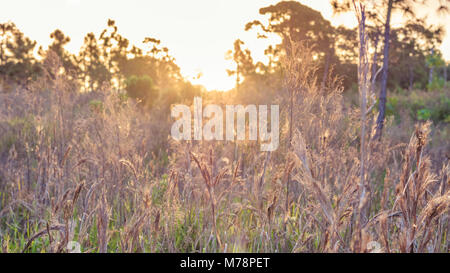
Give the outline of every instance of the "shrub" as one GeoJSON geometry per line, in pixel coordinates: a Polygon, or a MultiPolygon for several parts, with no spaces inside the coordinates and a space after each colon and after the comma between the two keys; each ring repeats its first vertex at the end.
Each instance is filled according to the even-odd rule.
{"type": "Polygon", "coordinates": [[[428,109],[424,108],[426,109],[421,109],[417,111],[417,119],[420,120],[427,120],[431,118],[432,112],[430,109],[428,109]]]}
{"type": "Polygon", "coordinates": [[[442,90],[445,84],[445,80],[441,77],[436,77],[434,78],[433,78],[432,82],[427,84],[427,90],[431,91],[436,90],[442,90]]]}
{"type": "Polygon", "coordinates": [[[157,96],[157,91],[154,84],[152,79],[148,75],[140,76],[134,75],[129,77],[126,81],[126,88],[128,96],[132,98],[136,99],[142,103],[146,106],[151,107],[154,103],[155,99],[157,96]]]}

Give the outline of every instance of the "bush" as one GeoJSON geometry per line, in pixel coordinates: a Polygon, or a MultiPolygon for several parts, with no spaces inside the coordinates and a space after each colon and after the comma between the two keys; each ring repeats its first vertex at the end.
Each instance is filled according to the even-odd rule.
{"type": "Polygon", "coordinates": [[[401,121],[404,114],[409,114],[410,118],[417,121],[431,120],[435,123],[444,122],[448,122],[450,114],[450,102],[447,89],[442,91],[432,92],[414,91],[406,95],[398,94],[393,95],[387,98],[386,109],[386,116],[394,116],[398,124],[401,121]]]}
{"type": "Polygon", "coordinates": [[[151,107],[154,103],[155,99],[157,96],[157,91],[154,84],[152,79],[148,75],[140,76],[133,75],[129,77],[126,81],[126,90],[129,97],[139,100],[143,104],[148,107],[151,107]]]}
{"type": "Polygon", "coordinates": [[[429,109],[424,108],[426,109],[421,109],[417,111],[417,119],[420,120],[426,120],[430,119],[432,115],[432,111],[429,109]]]}
{"type": "Polygon", "coordinates": [[[445,84],[445,80],[443,78],[439,77],[435,77],[432,81],[432,82],[427,84],[427,90],[429,91],[438,90],[442,90],[445,84]]]}

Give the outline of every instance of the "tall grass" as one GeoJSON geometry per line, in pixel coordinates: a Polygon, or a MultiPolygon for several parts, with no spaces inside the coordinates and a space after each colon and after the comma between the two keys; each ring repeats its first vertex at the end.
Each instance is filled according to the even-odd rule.
{"type": "MultiPolygon", "coordinates": [[[[82,252],[370,252],[375,241],[384,252],[448,252],[450,186],[448,159],[434,162],[427,147],[432,125],[424,122],[414,127],[409,144],[401,143],[390,130],[396,130],[395,126],[387,126],[388,131],[381,142],[372,142],[374,113],[370,109],[373,101],[368,93],[362,95],[368,107],[354,107],[346,100],[339,79],[330,77],[322,88],[313,76],[314,64],[307,45],[292,42],[283,62],[286,92],[279,92],[275,102],[292,107],[282,107],[280,149],[271,153],[260,152],[258,143],[245,141],[232,142],[206,141],[177,142],[168,138],[171,122],[168,108],[161,106],[147,112],[123,94],[105,89],[97,92],[81,93],[74,91],[63,74],[58,74],[60,64],[57,59],[46,60],[46,69],[56,76],[39,79],[27,90],[0,94],[0,235],[2,252],[68,252],[67,244],[72,241],[79,242],[82,252]]],[[[222,103],[239,104],[224,93],[222,103]]]]}

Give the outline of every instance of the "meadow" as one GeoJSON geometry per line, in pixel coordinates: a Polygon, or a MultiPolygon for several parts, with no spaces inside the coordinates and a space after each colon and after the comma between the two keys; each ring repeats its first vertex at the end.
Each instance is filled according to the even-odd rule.
{"type": "MultiPolygon", "coordinates": [[[[288,107],[282,107],[281,118],[280,148],[273,152],[261,152],[257,142],[241,141],[175,141],[168,136],[172,120],[167,110],[144,111],[123,94],[107,90],[85,93],[67,92],[63,74],[51,81],[47,79],[33,86],[36,91],[21,90],[0,94],[0,204],[1,252],[66,252],[68,241],[78,242],[84,252],[368,252],[369,242],[378,242],[383,252],[448,252],[449,217],[448,210],[450,199],[448,120],[436,122],[421,120],[420,111],[414,108],[415,99],[431,108],[444,102],[448,118],[449,88],[439,91],[416,91],[395,97],[406,105],[389,116],[383,141],[367,141],[365,179],[366,197],[361,203],[358,189],[360,181],[360,110],[337,85],[321,92],[315,84],[308,85],[295,104],[291,147],[289,141],[288,107]],[[357,211],[365,214],[357,224],[357,211]]],[[[219,93],[208,99],[212,102],[232,103],[229,93],[219,93]]],[[[367,124],[372,124],[376,114],[368,113],[367,124]]],[[[279,94],[280,100],[287,94],[279,94]]]]}
{"type": "MultiPolygon", "coordinates": [[[[448,81],[436,86],[389,87],[382,138],[376,138],[378,109],[378,86],[372,78],[365,31],[363,10],[356,10],[360,20],[356,49],[359,53],[357,63],[358,74],[350,85],[344,85],[345,78],[330,67],[330,73],[323,80],[312,47],[301,41],[286,40],[282,45],[285,53],[278,60],[280,69],[264,77],[259,74],[250,74],[231,91],[221,92],[201,90],[180,80],[170,86],[171,61],[168,56],[155,57],[165,50],[155,49],[157,53],[151,58],[138,55],[128,60],[131,64],[158,68],[154,82],[148,78],[127,77],[122,87],[95,79],[82,71],[94,66],[83,66],[74,74],[68,73],[67,56],[49,50],[40,63],[40,73],[28,81],[0,90],[0,253],[72,252],[78,247],[82,253],[127,252],[169,253],[190,252],[251,252],[264,253],[337,252],[342,253],[365,252],[436,252],[449,253],[450,163],[450,89],[448,81]],[[260,141],[175,140],[169,135],[174,120],[169,113],[176,102],[192,106],[194,96],[202,98],[203,104],[230,105],[279,105],[280,113],[279,147],[273,151],[260,151],[260,141]],[[139,94],[143,89],[147,94],[143,99],[139,94]]],[[[124,68],[138,71],[130,65],[124,68]]]]}

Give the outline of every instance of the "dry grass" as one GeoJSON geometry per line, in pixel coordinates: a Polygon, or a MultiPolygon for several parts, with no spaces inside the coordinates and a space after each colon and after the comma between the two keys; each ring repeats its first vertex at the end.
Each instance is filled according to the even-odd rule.
{"type": "MultiPolygon", "coordinates": [[[[380,142],[372,142],[374,113],[350,106],[345,100],[338,79],[330,77],[324,89],[309,75],[311,58],[305,45],[293,44],[291,58],[285,61],[286,92],[280,92],[275,103],[290,105],[281,113],[280,149],[271,153],[260,152],[258,143],[241,141],[235,143],[219,142],[176,142],[167,138],[171,123],[170,117],[165,108],[143,111],[132,101],[107,90],[85,94],[72,91],[64,75],[39,80],[27,91],[0,94],[0,231],[2,252],[68,252],[67,245],[71,240],[80,243],[82,252],[369,252],[373,241],[378,242],[384,252],[448,252],[450,184],[448,160],[434,163],[427,150],[431,123],[418,124],[407,146],[387,136],[380,142]],[[367,131],[361,134],[362,125],[367,131]]],[[[47,69],[57,70],[58,62],[49,60],[47,69]]],[[[238,103],[224,94],[223,102],[238,103]]]]}

